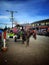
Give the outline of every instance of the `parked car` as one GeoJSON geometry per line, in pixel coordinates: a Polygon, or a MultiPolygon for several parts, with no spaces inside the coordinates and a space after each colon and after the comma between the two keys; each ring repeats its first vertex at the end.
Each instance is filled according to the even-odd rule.
{"type": "Polygon", "coordinates": [[[46,29],[39,29],[37,32],[38,35],[46,35],[47,31],[46,33],[46,29]]]}
{"type": "Polygon", "coordinates": [[[49,36],[49,26],[45,35],[48,36],[49,36]]]}

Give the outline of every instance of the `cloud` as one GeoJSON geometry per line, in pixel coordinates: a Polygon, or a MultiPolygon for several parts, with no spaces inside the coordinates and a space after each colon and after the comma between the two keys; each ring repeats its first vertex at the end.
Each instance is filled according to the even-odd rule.
{"type": "Polygon", "coordinates": [[[0,16],[0,19],[9,19],[9,17],[7,16],[0,16]]]}
{"type": "Polygon", "coordinates": [[[49,14],[48,16],[49,12],[49,9],[48,8],[49,4],[45,4],[49,1],[47,0],[18,0],[14,1],[6,1],[0,2],[0,13],[3,15],[1,16],[0,17],[1,20],[2,18],[8,21],[10,20],[9,17],[12,15],[10,13],[5,11],[5,10],[9,10],[18,11],[17,13],[14,13],[15,20],[21,23],[22,23],[26,22],[27,23],[26,21],[32,22],[33,21],[43,19],[48,18],[49,14]],[[8,19],[9,19],[9,20],[8,20],[8,19]]]}

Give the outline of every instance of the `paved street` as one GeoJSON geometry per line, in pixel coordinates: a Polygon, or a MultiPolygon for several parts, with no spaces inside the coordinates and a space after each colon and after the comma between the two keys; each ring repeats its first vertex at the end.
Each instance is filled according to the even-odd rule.
{"type": "Polygon", "coordinates": [[[19,40],[16,42],[15,43],[13,39],[9,39],[9,41],[7,41],[8,50],[5,52],[1,51],[0,54],[0,65],[49,65],[49,37],[41,36],[37,36],[37,38],[35,41],[33,37],[30,38],[30,41],[29,46],[26,47],[26,43],[24,44],[22,44],[21,40],[19,40]]]}

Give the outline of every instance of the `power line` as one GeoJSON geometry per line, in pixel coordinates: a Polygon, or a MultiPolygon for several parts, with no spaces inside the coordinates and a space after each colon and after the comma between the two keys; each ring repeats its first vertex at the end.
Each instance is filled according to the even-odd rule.
{"type": "Polygon", "coordinates": [[[13,23],[14,19],[13,16],[14,12],[18,13],[16,12],[18,11],[13,11],[7,10],[5,11],[10,12],[11,16],[12,27],[13,29],[13,23]]]}

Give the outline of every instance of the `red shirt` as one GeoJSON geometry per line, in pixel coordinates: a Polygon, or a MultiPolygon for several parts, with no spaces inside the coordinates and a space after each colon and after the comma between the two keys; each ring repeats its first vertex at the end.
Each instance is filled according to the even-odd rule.
{"type": "Polygon", "coordinates": [[[5,30],[3,35],[5,40],[6,38],[6,31],[5,30]]]}

